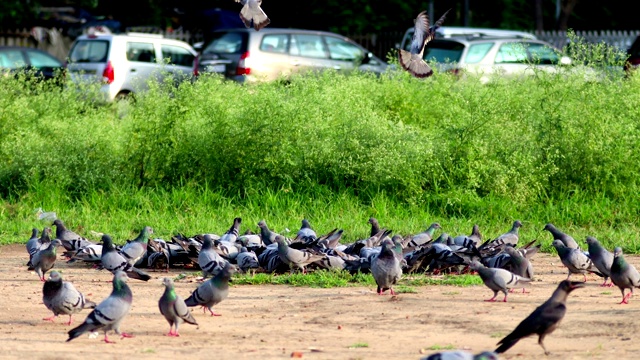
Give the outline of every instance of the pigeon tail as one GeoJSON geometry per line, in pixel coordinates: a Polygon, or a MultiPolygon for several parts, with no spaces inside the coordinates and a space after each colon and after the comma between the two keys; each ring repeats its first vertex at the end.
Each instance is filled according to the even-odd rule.
{"type": "Polygon", "coordinates": [[[422,59],[421,54],[412,54],[411,52],[401,49],[399,51],[399,62],[403,68],[414,76],[420,78],[430,77],[433,73],[433,71],[429,65],[422,59]]]}
{"type": "Polygon", "coordinates": [[[151,276],[149,275],[145,272],[139,269],[132,267],[131,270],[127,271],[127,276],[133,279],[139,279],[137,280],[147,281],[151,279],[151,276]]]}
{"type": "Polygon", "coordinates": [[[92,328],[94,324],[91,324],[84,322],[83,323],[75,328],[71,329],[68,333],[69,337],[66,341],[68,342],[78,337],[87,332],[92,328]]]}

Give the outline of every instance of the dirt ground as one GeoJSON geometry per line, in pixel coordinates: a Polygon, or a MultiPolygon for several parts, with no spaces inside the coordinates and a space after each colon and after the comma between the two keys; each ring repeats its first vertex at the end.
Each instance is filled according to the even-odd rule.
{"type": "MultiPolygon", "coordinates": [[[[101,336],[91,339],[86,334],[67,344],[67,331],[72,327],[62,324],[68,317],[60,317],[53,323],[41,320],[51,314],[42,303],[42,284],[34,273],[26,270],[27,255],[23,245],[0,246],[0,282],[2,289],[0,300],[0,358],[47,359],[95,358],[100,359],[189,357],[224,359],[284,359],[296,352],[308,359],[419,359],[441,348],[466,349],[475,352],[495,349],[496,342],[510,331],[537,306],[546,300],[566,273],[555,255],[537,254],[533,261],[537,277],[528,294],[514,293],[509,295],[509,303],[488,303],[481,300],[491,297],[492,292],[485,287],[424,286],[415,288],[418,293],[404,293],[396,297],[375,295],[375,288],[358,287],[321,289],[280,286],[232,286],[228,299],[213,308],[223,316],[211,317],[194,308],[199,327],[183,323],[179,338],[167,338],[168,324],[159,312],[157,302],[163,291],[161,280],[166,273],[152,273],[153,279],[148,282],[129,280],[134,296],[131,311],[122,324],[122,330],[134,334],[134,338],[111,337],[117,344],[104,344],[101,336]]],[[[640,348],[637,335],[640,331],[640,297],[631,299],[630,305],[617,305],[621,298],[618,288],[601,288],[601,279],[591,276],[586,288],[575,290],[569,298],[567,314],[558,329],[545,340],[551,356],[545,357],[536,337],[524,338],[500,359],[637,359],[640,348]]],[[[70,281],[90,299],[99,302],[111,293],[110,272],[93,270],[83,265],[58,262],[55,269],[62,270],[64,279],[70,281]]],[[[186,279],[176,282],[176,291],[186,299],[197,284],[186,279]]],[[[90,310],[85,310],[74,317],[74,325],[82,322],[90,310]]],[[[628,257],[632,264],[640,265],[640,257],[628,257]]],[[[173,278],[181,272],[176,270],[168,274],[173,278]]]]}

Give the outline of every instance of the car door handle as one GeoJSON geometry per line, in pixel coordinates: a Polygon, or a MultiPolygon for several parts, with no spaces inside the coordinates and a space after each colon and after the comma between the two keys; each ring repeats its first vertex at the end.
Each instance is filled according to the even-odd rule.
{"type": "Polygon", "coordinates": [[[133,68],[129,70],[131,71],[129,72],[135,72],[138,70],[134,68],[133,68]]]}

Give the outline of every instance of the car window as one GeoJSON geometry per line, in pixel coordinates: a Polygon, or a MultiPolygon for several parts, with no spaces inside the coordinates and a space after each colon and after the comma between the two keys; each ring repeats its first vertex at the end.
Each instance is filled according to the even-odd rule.
{"type": "Polygon", "coordinates": [[[282,53],[286,53],[288,48],[289,38],[288,34],[272,34],[270,35],[265,35],[262,40],[260,47],[261,51],[269,52],[282,53]]]}
{"type": "Polygon", "coordinates": [[[502,44],[499,49],[495,59],[495,63],[509,64],[510,63],[516,64],[527,63],[528,61],[528,56],[526,47],[523,43],[517,42],[511,42],[502,44]]]}
{"type": "Polygon", "coordinates": [[[80,40],[75,43],[69,58],[70,62],[101,62],[99,63],[106,62],[109,48],[109,42],[102,40],[80,40]]]}
{"type": "Polygon", "coordinates": [[[31,66],[38,68],[42,68],[61,67],[62,63],[58,60],[46,54],[37,51],[27,50],[26,52],[31,66]]]}
{"type": "Polygon", "coordinates": [[[364,58],[364,51],[354,44],[335,37],[325,36],[325,40],[329,51],[330,58],[334,60],[349,61],[353,61],[360,60],[364,58]]]}
{"type": "Polygon", "coordinates": [[[485,43],[473,44],[469,46],[465,59],[465,63],[471,64],[478,63],[484,59],[487,54],[494,45],[494,42],[487,42],[485,43]]]}
{"type": "Polygon", "coordinates": [[[460,61],[465,45],[456,41],[442,40],[435,40],[430,42],[425,48],[424,53],[424,59],[427,61],[434,61],[439,63],[456,62],[460,61]]]}
{"type": "Polygon", "coordinates": [[[194,56],[188,49],[179,46],[169,45],[161,45],[162,57],[164,59],[168,59],[169,64],[171,64],[190,67],[193,66],[194,56]]]}
{"type": "Polygon", "coordinates": [[[559,63],[559,57],[557,53],[553,49],[546,45],[537,43],[529,43],[527,48],[531,56],[531,60],[533,64],[551,65],[555,65],[559,63]]]}
{"type": "Polygon", "coordinates": [[[291,35],[290,54],[295,56],[299,56],[315,58],[327,58],[327,52],[325,49],[324,43],[320,35],[312,35],[294,34],[291,35]]]}
{"type": "Polygon", "coordinates": [[[156,61],[155,51],[153,43],[135,42],[127,42],[126,47],[126,54],[127,60],[131,61],[140,62],[155,63],[156,61]]]}
{"type": "Polygon", "coordinates": [[[26,66],[26,62],[20,49],[10,49],[8,50],[0,51],[0,68],[7,69],[15,69],[26,66]]]}
{"type": "Polygon", "coordinates": [[[230,32],[225,33],[216,33],[214,37],[203,51],[204,54],[213,53],[237,54],[242,53],[243,43],[246,42],[245,38],[247,37],[246,33],[230,32]]]}

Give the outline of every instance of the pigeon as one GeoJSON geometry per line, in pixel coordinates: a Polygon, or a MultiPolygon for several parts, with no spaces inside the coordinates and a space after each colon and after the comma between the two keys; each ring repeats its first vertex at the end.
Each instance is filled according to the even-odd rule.
{"type": "Polygon", "coordinates": [[[453,238],[453,242],[457,245],[468,247],[472,243],[475,247],[482,243],[482,236],[480,232],[477,224],[473,224],[472,232],[469,236],[463,235],[459,235],[453,238]]]}
{"type": "Polygon", "coordinates": [[[247,28],[251,27],[252,21],[254,29],[257,31],[267,26],[270,22],[270,20],[261,8],[262,0],[235,0],[235,2],[241,3],[243,7],[240,12],[240,18],[244,23],[247,28]]]}
{"type": "Polygon", "coordinates": [[[45,321],[51,321],[59,315],[69,315],[69,321],[64,324],[68,325],[72,325],[72,315],[86,308],[96,308],[96,303],[85,299],[84,295],[77,290],[71,282],[63,281],[60,273],[56,271],[51,271],[49,278],[43,285],[43,302],[47,308],[52,311],[54,315],[48,318],[44,318],[45,321]]]}
{"type": "Polygon", "coordinates": [[[299,268],[303,273],[307,273],[306,272],[305,266],[316,261],[321,261],[325,256],[320,254],[315,254],[308,252],[299,250],[289,247],[285,240],[283,236],[277,234],[276,241],[278,245],[278,255],[282,262],[290,266],[292,273],[294,268],[295,267],[299,268]]]}
{"type": "Polygon", "coordinates": [[[33,257],[38,251],[48,247],[51,241],[50,234],[51,236],[51,228],[45,227],[40,237],[38,239],[38,230],[35,228],[32,229],[32,235],[26,244],[26,248],[29,255],[29,260],[27,264],[29,270],[33,270],[32,259],[33,257]]]}
{"type": "Polygon", "coordinates": [[[387,241],[383,241],[381,251],[371,260],[371,272],[377,284],[377,294],[382,295],[386,290],[390,290],[391,295],[396,295],[393,287],[402,276],[402,270],[400,265],[400,261],[394,250],[394,247],[391,241],[387,241]]]}
{"type": "Polygon", "coordinates": [[[173,282],[170,278],[165,277],[163,280],[163,285],[165,286],[165,290],[158,303],[160,312],[170,324],[170,330],[167,336],[175,337],[179,336],[178,330],[179,326],[183,321],[197,326],[197,322],[187,307],[183,298],[176,294],[173,282]]]}
{"type": "Polygon", "coordinates": [[[312,229],[310,224],[308,220],[303,218],[302,223],[300,230],[297,233],[296,237],[306,243],[311,242],[317,239],[318,238],[316,232],[312,229]]]}
{"type": "Polygon", "coordinates": [[[499,236],[495,239],[489,242],[488,246],[491,247],[500,246],[506,244],[516,247],[519,240],[519,228],[523,226],[520,220],[516,220],[513,224],[511,230],[499,236]]]}
{"type": "Polygon", "coordinates": [[[557,288],[548,300],[537,308],[515,328],[512,332],[497,343],[500,346],[494,351],[499,354],[503,353],[509,349],[514,345],[522,338],[535,334],[539,336],[538,342],[547,356],[549,353],[543,343],[545,336],[553,332],[566,313],[566,301],[570,292],[574,290],[585,286],[585,282],[574,282],[567,280],[560,282],[557,288]]]}
{"type": "Polygon", "coordinates": [[[56,238],[60,240],[62,244],[67,251],[73,251],[93,243],[74,232],[67,229],[62,220],[56,219],[53,223],[54,226],[56,226],[56,238]]]}
{"type": "Polygon", "coordinates": [[[610,276],[612,281],[621,291],[623,298],[620,304],[628,304],[628,301],[633,294],[633,288],[636,287],[636,288],[640,287],[640,274],[634,266],[626,262],[620,247],[616,247],[614,250],[614,259],[611,268],[610,276]],[[624,293],[625,289],[630,289],[630,292],[626,296],[624,293]]]}
{"type": "Polygon", "coordinates": [[[611,269],[614,259],[614,255],[603,247],[596,238],[589,236],[586,237],[586,242],[588,246],[589,257],[595,266],[604,276],[604,283],[600,286],[613,286],[613,283],[607,284],[607,279],[610,277],[611,269]]]}
{"type": "Polygon", "coordinates": [[[90,313],[82,324],[68,332],[69,337],[66,341],[70,341],[78,337],[87,332],[94,332],[101,329],[104,333],[104,342],[109,343],[114,343],[108,339],[108,331],[112,330],[123,338],[134,336],[120,331],[120,323],[129,312],[132,302],[132,293],[127,283],[128,277],[126,273],[122,271],[115,271],[113,278],[113,288],[110,295],[95,307],[95,309],[90,313]]]}
{"type": "Polygon", "coordinates": [[[429,20],[426,10],[420,13],[415,20],[414,32],[409,52],[403,49],[399,49],[399,59],[401,66],[413,76],[419,78],[424,78],[432,75],[433,71],[429,65],[423,60],[424,49],[427,43],[435,38],[437,28],[441,26],[444,21],[447,14],[450,10],[448,10],[430,29],[429,24],[429,20]]]}
{"type": "Polygon", "coordinates": [[[573,274],[584,274],[584,280],[586,283],[586,273],[590,272],[602,277],[606,276],[599,272],[589,257],[580,250],[576,249],[567,248],[561,240],[554,240],[552,244],[555,247],[562,262],[568,270],[567,280],[573,274]]]}
{"type": "Polygon", "coordinates": [[[130,264],[134,266],[139,265],[141,261],[147,250],[147,243],[149,236],[153,233],[153,229],[149,226],[145,226],[134,240],[128,242],[121,248],[120,253],[127,259],[130,264]]]}
{"type": "Polygon", "coordinates": [[[260,229],[260,234],[262,242],[265,246],[272,245],[270,244],[275,244],[275,238],[278,234],[270,230],[267,225],[265,220],[261,220],[258,224],[258,225],[260,229]]]}
{"type": "Polygon", "coordinates": [[[45,280],[44,276],[46,272],[52,269],[55,263],[57,254],[56,253],[57,247],[63,245],[59,239],[55,239],[49,243],[49,246],[35,253],[31,261],[33,267],[36,273],[39,277],[42,282],[46,281],[45,280]]]}
{"type": "Polygon", "coordinates": [[[185,304],[189,307],[197,306],[199,305],[209,310],[211,316],[221,316],[213,311],[211,308],[227,298],[229,290],[229,281],[235,270],[231,264],[227,262],[222,269],[222,270],[209,280],[199,285],[185,301],[185,304]]]}
{"type": "Polygon", "coordinates": [[[103,234],[102,239],[103,245],[101,257],[101,264],[103,268],[108,270],[114,274],[118,271],[125,271],[129,278],[147,281],[152,277],[146,273],[134,267],[124,256],[117,252],[110,235],[103,234]]]}
{"type": "Polygon", "coordinates": [[[242,247],[236,258],[236,262],[238,266],[242,272],[247,273],[251,269],[256,269],[260,267],[259,261],[257,256],[254,251],[249,251],[246,247],[242,247]]]}
{"type": "Polygon", "coordinates": [[[471,353],[465,351],[459,350],[452,350],[448,351],[443,351],[438,353],[432,354],[426,357],[421,358],[421,360],[498,360],[498,355],[494,352],[490,352],[486,351],[475,355],[471,353]]]}
{"type": "Polygon", "coordinates": [[[478,261],[473,261],[470,266],[471,269],[477,271],[484,284],[494,292],[494,296],[492,298],[484,301],[490,302],[494,302],[500,290],[504,295],[503,302],[507,302],[508,289],[513,288],[523,283],[527,283],[531,282],[531,279],[517,275],[507,270],[498,268],[488,268],[484,266],[478,261]]]}
{"type": "Polygon", "coordinates": [[[227,261],[220,256],[213,248],[213,242],[210,235],[206,234],[203,241],[202,247],[198,256],[198,264],[202,271],[203,278],[207,278],[209,276],[215,276],[223,268],[227,261]]]}
{"type": "Polygon", "coordinates": [[[553,239],[562,241],[564,245],[568,248],[579,249],[577,242],[570,236],[556,228],[552,223],[547,223],[543,229],[544,230],[548,231],[553,235],[553,239]]]}
{"type": "Polygon", "coordinates": [[[509,271],[517,275],[534,280],[533,273],[533,267],[531,263],[527,258],[514,248],[508,245],[505,249],[505,253],[509,255],[510,259],[504,268],[509,271]]]}
{"type": "Polygon", "coordinates": [[[422,245],[426,244],[428,242],[433,239],[433,235],[436,229],[441,229],[440,223],[432,223],[425,231],[418,234],[414,235],[407,245],[408,248],[416,247],[422,245]]]}

